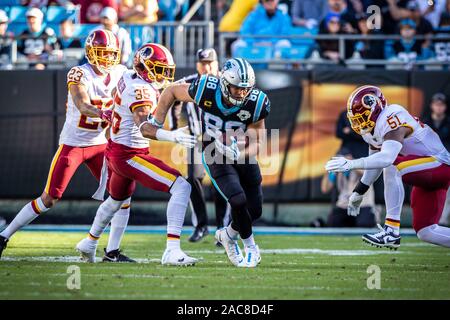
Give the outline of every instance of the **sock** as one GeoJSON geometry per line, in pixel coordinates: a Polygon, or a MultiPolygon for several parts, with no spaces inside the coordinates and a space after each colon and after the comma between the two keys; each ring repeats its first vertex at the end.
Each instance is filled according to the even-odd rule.
{"type": "Polygon", "coordinates": [[[111,221],[111,225],[108,242],[107,248],[107,252],[119,249],[121,241],[128,223],[130,211],[130,206],[131,198],[124,201],[120,209],[114,215],[111,221]]]}
{"type": "Polygon", "coordinates": [[[29,224],[42,213],[49,210],[43,203],[42,199],[40,197],[26,204],[20,211],[13,220],[8,226],[0,235],[8,239],[18,230],[23,227],[29,224]]]}
{"type": "Polygon", "coordinates": [[[419,239],[423,240],[423,241],[450,248],[450,228],[440,226],[436,224],[423,228],[417,232],[417,235],[419,239]]]}
{"type": "Polygon", "coordinates": [[[180,236],[175,235],[167,233],[167,240],[166,245],[167,249],[180,249],[180,236]]]}
{"type": "Polygon", "coordinates": [[[393,230],[394,234],[398,236],[399,234],[400,224],[400,220],[396,220],[391,218],[388,218],[388,215],[385,220],[385,226],[387,226],[389,227],[393,230]]]}
{"type": "Polygon", "coordinates": [[[247,239],[242,239],[242,241],[246,247],[255,246],[255,243],[254,238],[252,233],[247,239]]]}
{"type": "Polygon", "coordinates": [[[232,228],[231,224],[226,227],[226,229],[227,233],[230,238],[235,240],[235,238],[236,240],[239,234],[239,232],[232,228]]]}
{"type": "Polygon", "coordinates": [[[89,233],[91,240],[98,240],[108,224],[109,224],[115,213],[119,210],[121,206],[123,201],[119,201],[115,200],[110,197],[107,198],[99,207],[98,209],[89,233]]]}
{"type": "Polygon", "coordinates": [[[168,240],[174,238],[178,238],[178,248],[179,246],[179,239],[181,234],[187,207],[189,202],[190,196],[191,187],[189,183],[182,177],[178,177],[173,184],[170,191],[171,197],[168,203],[167,210],[167,230],[168,240]]]}

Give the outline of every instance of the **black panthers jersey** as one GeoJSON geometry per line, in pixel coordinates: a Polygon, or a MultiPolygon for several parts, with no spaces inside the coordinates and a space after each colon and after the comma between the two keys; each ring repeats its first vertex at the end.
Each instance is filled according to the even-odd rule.
{"type": "Polygon", "coordinates": [[[211,75],[203,75],[192,82],[189,88],[189,94],[195,100],[195,104],[201,109],[201,115],[204,147],[211,142],[218,131],[223,132],[227,130],[236,130],[240,128],[245,132],[248,125],[254,123],[267,117],[270,111],[270,102],[266,94],[258,89],[253,89],[250,93],[242,106],[227,106],[223,101],[219,82],[219,78],[211,75]]]}

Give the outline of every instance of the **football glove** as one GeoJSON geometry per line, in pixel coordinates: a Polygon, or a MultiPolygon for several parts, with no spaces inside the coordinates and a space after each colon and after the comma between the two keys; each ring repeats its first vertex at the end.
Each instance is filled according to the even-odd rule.
{"type": "Polygon", "coordinates": [[[101,110],[100,115],[100,119],[103,121],[107,121],[105,122],[111,123],[112,121],[112,115],[113,111],[111,109],[107,109],[105,110],[101,110]]]}
{"type": "Polygon", "coordinates": [[[189,134],[185,133],[185,131],[188,127],[187,126],[173,131],[170,131],[162,129],[158,129],[156,133],[156,137],[158,140],[165,141],[169,141],[177,143],[182,145],[188,148],[192,148],[195,146],[196,142],[196,138],[193,136],[189,134]]]}
{"type": "Polygon", "coordinates": [[[354,217],[358,216],[360,212],[360,208],[363,198],[363,196],[356,192],[353,192],[349,198],[348,204],[347,213],[349,216],[354,216],[354,217]]]}
{"type": "Polygon", "coordinates": [[[357,168],[362,168],[364,164],[363,159],[350,160],[345,158],[346,157],[332,157],[332,159],[328,161],[325,167],[325,169],[329,172],[344,172],[357,168]]]}
{"type": "Polygon", "coordinates": [[[239,159],[240,155],[240,151],[238,147],[236,138],[232,137],[230,138],[231,142],[231,145],[229,146],[224,145],[219,139],[215,139],[215,149],[226,157],[231,160],[236,161],[239,159]]]}

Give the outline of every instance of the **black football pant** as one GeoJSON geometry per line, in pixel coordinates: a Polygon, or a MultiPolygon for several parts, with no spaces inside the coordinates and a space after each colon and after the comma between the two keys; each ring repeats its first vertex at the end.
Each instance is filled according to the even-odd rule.
{"type": "Polygon", "coordinates": [[[263,199],[261,183],[262,179],[258,164],[211,164],[206,166],[209,175],[219,193],[226,199],[231,206],[232,228],[238,231],[242,239],[248,238],[252,233],[252,222],[259,218],[262,214],[262,205],[263,199]]]}

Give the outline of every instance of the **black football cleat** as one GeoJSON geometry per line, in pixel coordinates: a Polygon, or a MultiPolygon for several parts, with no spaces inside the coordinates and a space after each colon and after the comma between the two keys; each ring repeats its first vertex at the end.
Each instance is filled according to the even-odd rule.
{"type": "Polygon", "coordinates": [[[366,234],[361,237],[363,241],[372,245],[380,248],[384,247],[387,248],[397,250],[400,246],[401,237],[399,235],[395,235],[392,229],[386,226],[382,227],[378,225],[380,232],[373,234],[366,234]]]}
{"type": "Polygon", "coordinates": [[[132,263],[136,263],[136,261],[126,256],[121,253],[120,249],[113,250],[109,252],[106,252],[106,248],[104,248],[105,255],[104,256],[102,260],[104,262],[117,262],[132,263]]]}
{"type": "Polygon", "coordinates": [[[0,258],[1,258],[3,250],[7,247],[7,244],[9,240],[6,238],[2,236],[0,236],[0,258]]]}
{"type": "Polygon", "coordinates": [[[201,240],[202,238],[206,237],[209,233],[207,226],[202,226],[204,227],[196,227],[193,233],[189,238],[188,240],[191,242],[197,242],[201,240]]]}

